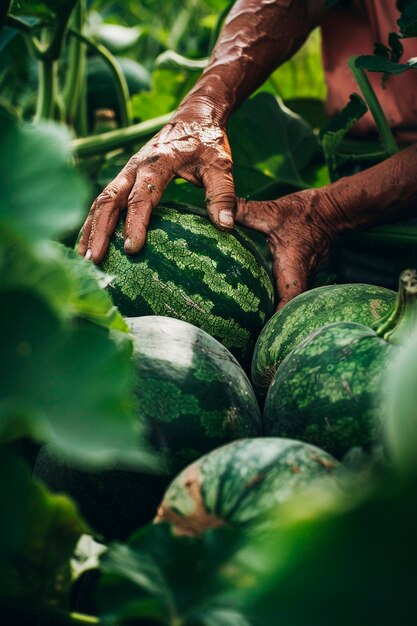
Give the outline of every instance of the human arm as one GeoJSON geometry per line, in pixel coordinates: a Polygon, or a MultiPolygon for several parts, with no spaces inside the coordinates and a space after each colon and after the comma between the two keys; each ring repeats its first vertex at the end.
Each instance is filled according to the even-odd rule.
{"type": "Polygon", "coordinates": [[[274,260],[273,269],[280,300],[278,309],[283,307],[287,302],[307,289],[308,281],[325,258],[333,241],[342,233],[362,227],[400,220],[417,214],[417,143],[401,152],[363,172],[344,178],[319,189],[309,189],[286,196],[274,201],[246,201],[238,198],[236,217],[238,223],[261,232],[266,236],[274,260]]]}
{"type": "Polygon", "coordinates": [[[229,229],[233,227],[236,201],[232,173],[232,158],[225,130],[229,117],[245,98],[259,87],[273,70],[291,56],[301,45],[319,19],[324,6],[324,0],[237,0],[226,21],[206,69],[194,87],[184,100],[168,124],[137,153],[129,161],[119,174],[94,201],[84,226],[79,246],[79,253],[98,262],[104,257],[121,209],[128,208],[125,230],[125,250],[129,253],[137,253],[145,242],[147,226],[153,209],[159,202],[165,188],[174,177],[180,177],[194,184],[205,188],[208,215],[218,228],[229,229]]]}

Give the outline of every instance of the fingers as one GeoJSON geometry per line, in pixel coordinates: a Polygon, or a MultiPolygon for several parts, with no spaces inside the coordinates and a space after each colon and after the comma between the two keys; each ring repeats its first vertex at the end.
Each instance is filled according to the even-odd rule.
{"type": "Polygon", "coordinates": [[[128,198],[128,207],[125,228],[125,239],[124,248],[127,253],[131,254],[139,252],[145,242],[147,229],[153,209],[155,208],[160,201],[165,188],[173,177],[173,175],[170,169],[163,170],[157,174],[149,169],[147,170],[141,169],[137,176],[135,184],[128,198]]]}
{"type": "Polygon", "coordinates": [[[279,301],[277,308],[278,311],[285,306],[289,301],[306,290],[308,281],[308,271],[307,267],[298,256],[282,247],[274,248],[273,251],[274,260],[273,269],[279,301]]]}
{"type": "Polygon", "coordinates": [[[235,191],[231,167],[231,162],[227,160],[223,161],[217,161],[202,172],[201,178],[206,191],[206,204],[209,217],[214,225],[222,230],[229,230],[233,228],[236,203],[235,191]]]}
{"type": "Polygon", "coordinates": [[[107,250],[109,241],[113,233],[121,210],[126,206],[128,197],[135,180],[135,168],[128,164],[120,173],[104,190],[93,203],[83,228],[78,250],[81,255],[98,263],[102,260],[107,250]]]}
{"type": "Polygon", "coordinates": [[[248,228],[251,228],[260,232],[266,235],[270,232],[272,223],[274,226],[278,223],[279,215],[278,201],[256,201],[246,200],[242,198],[237,198],[237,208],[235,216],[236,222],[248,228]]]}

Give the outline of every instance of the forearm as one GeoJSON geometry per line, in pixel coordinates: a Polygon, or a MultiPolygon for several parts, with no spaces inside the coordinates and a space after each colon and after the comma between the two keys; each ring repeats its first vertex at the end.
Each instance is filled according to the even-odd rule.
{"type": "Polygon", "coordinates": [[[338,228],[339,232],[365,226],[400,220],[417,214],[417,143],[381,163],[367,170],[349,177],[341,179],[325,188],[329,215],[329,221],[334,220],[334,213],[336,212],[338,228]]]}
{"type": "Polygon", "coordinates": [[[317,23],[324,8],[325,0],[241,0],[237,0],[231,11],[223,28],[206,69],[195,86],[187,96],[181,105],[180,110],[187,110],[194,107],[205,112],[214,121],[224,126],[232,112],[254,91],[264,82],[271,72],[294,54],[317,23]]]}

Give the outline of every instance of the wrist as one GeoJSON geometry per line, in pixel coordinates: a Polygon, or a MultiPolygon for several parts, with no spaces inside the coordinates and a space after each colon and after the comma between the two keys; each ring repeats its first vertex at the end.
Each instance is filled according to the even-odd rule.
{"type": "Polygon", "coordinates": [[[174,117],[188,118],[191,120],[203,120],[219,126],[223,128],[227,125],[228,120],[233,110],[234,102],[230,94],[227,94],[225,86],[221,84],[220,78],[215,76],[209,76],[200,80],[184,99],[180,105],[174,117]]]}

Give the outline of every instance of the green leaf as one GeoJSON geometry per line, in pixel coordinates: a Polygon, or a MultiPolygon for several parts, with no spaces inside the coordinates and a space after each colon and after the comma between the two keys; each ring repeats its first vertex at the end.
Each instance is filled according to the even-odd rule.
{"type": "Polygon", "coordinates": [[[84,208],[87,198],[87,187],[69,163],[69,135],[65,128],[50,124],[34,127],[25,126],[21,127],[7,121],[0,115],[0,169],[2,173],[2,187],[0,193],[0,225],[10,227],[30,241],[34,241],[64,235],[80,225],[85,212],[84,208]]]}
{"type": "Polygon", "coordinates": [[[404,38],[408,38],[417,36],[417,2],[415,1],[403,3],[402,14],[397,23],[404,38]]]}
{"type": "Polygon", "coordinates": [[[242,551],[241,558],[257,559],[263,574],[257,587],[239,597],[244,602],[243,609],[250,610],[262,626],[319,624],[323,626],[381,625],[386,626],[397,623],[414,625],[417,621],[417,607],[410,599],[414,597],[417,580],[415,561],[417,543],[415,530],[417,523],[417,482],[401,484],[382,474],[375,486],[368,482],[360,490],[355,482],[347,484],[347,494],[316,498],[316,512],[312,513],[309,502],[304,498],[296,503],[285,521],[273,531],[252,539],[242,551]]]}
{"type": "Polygon", "coordinates": [[[114,54],[119,54],[133,47],[139,39],[141,35],[141,30],[138,26],[127,27],[120,24],[104,23],[98,26],[92,34],[96,37],[97,40],[105,46],[114,54]]]}
{"type": "Polygon", "coordinates": [[[267,82],[273,85],[276,95],[280,96],[283,100],[302,97],[317,98],[323,101],[326,96],[326,86],[321,54],[321,48],[320,31],[316,28],[297,53],[283,64],[272,74],[267,82]]]}
{"type": "Polygon", "coordinates": [[[373,72],[384,72],[385,74],[394,75],[400,74],[411,69],[417,69],[417,58],[410,59],[405,63],[398,63],[382,57],[378,56],[365,55],[357,58],[355,64],[358,68],[373,72]]]}
{"type": "Polygon", "coordinates": [[[125,333],[119,333],[120,341],[111,341],[107,330],[91,323],[76,324],[64,323],[42,298],[30,291],[9,289],[0,293],[0,343],[2,347],[0,363],[0,440],[7,441],[26,435],[53,442],[55,447],[79,462],[94,464],[114,462],[145,464],[151,460],[143,445],[143,429],[135,418],[133,394],[134,381],[130,342],[125,333]]]}
{"type": "Polygon", "coordinates": [[[31,247],[15,234],[0,228],[0,290],[19,289],[34,291],[41,295],[62,319],[81,318],[94,322],[103,327],[127,332],[128,328],[124,319],[113,304],[108,292],[104,289],[112,278],[99,270],[95,265],[87,262],[74,251],[60,244],[52,242],[41,242],[31,247]]]}
{"type": "Polygon", "coordinates": [[[56,243],[54,247],[60,262],[66,270],[71,279],[72,285],[72,296],[68,308],[73,315],[93,322],[105,328],[128,332],[128,327],[124,319],[113,303],[109,294],[105,289],[111,281],[112,277],[99,270],[93,263],[86,262],[76,251],[56,243]]]}
{"type": "Polygon", "coordinates": [[[354,125],[367,111],[367,107],[362,97],[355,93],[350,96],[349,102],[343,110],[331,120],[328,123],[320,132],[320,137],[322,141],[323,150],[329,170],[330,176],[333,180],[337,177],[337,156],[338,150],[346,134],[354,125]]]}
{"type": "Polygon", "coordinates": [[[18,609],[23,604],[31,608],[66,605],[68,601],[70,582],[70,559],[80,536],[86,529],[85,525],[79,517],[74,504],[63,495],[52,495],[42,486],[31,481],[28,469],[19,458],[4,447],[0,449],[0,497],[3,504],[0,516],[0,598],[10,603],[15,602],[18,609]]]}
{"type": "MultiPolygon", "coordinates": [[[[247,101],[231,119],[228,128],[228,134],[235,166],[234,171],[243,168],[255,169],[263,174],[262,186],[266,184],[265,176],[278,182],[298,186],[303,186],[302,172],[319,149],[318,142],[312,129],[305,121],[284,106],[279,99],[268,93],[260,93],[247,101]]],[[[244,173],[239,183],[238,194],[243,195],[254,192],[256,188],[251,178],[244,173]]]]}
{"type": "Polygon", "coordinates": [[[132,97],[132,105],[134,117],[144,121],[170,112],[176,109],[181,101],[194,85],[198,78],[199,74],[195,71],[166,69],[156,68],[152,75],[152,87],[150,91],[137,94],[132,97]]]}
{"type": "MultiPolygon", "coordinates": [[[[198,538],[175,537],[167,525],[156,525],[145,528],[133,535],[128,544],[113,544],[101,559],[102,576],[99,583],[97,598],[101,616],[106,624],[118,624],[125,619],[137,619],[143,617],[152,617],[160,620],[165,624],[206,624],[210,626],[225,624],[247,626],[248,622],[242,613],[225,601],[225,593],[235,585],[245,585],[246,569],[232,563],[241,541],[240,535],[223,530],[211,531],[198,538]]],[[[246,585],[254,584],[254,580],[246,580],[246,585]]]]}
{"type": "Polygon", "coordinates": [[[79,1],[80,0],[45,0],[41,1],[31,0],[14,0],[12,7],[12,12],[17,15],[23,14],[24,15],[44,16],[48,15],[47,10],[51,11],[57,16],[68,15],[79,1]]]}

